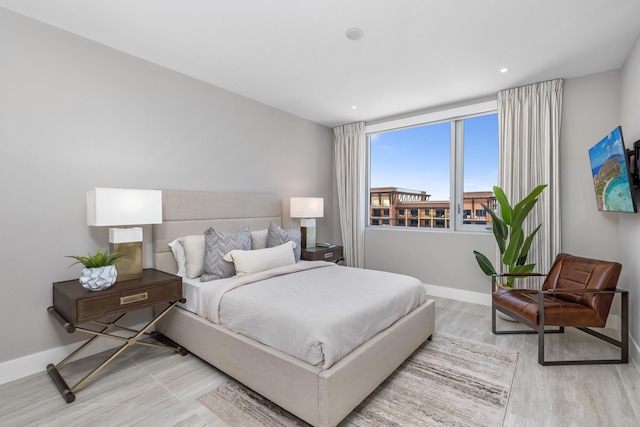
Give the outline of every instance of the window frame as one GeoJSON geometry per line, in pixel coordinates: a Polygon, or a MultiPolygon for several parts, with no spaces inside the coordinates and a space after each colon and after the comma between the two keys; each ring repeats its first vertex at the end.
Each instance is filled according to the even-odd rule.
{"type": "Polygon", "coordinates": [[[486,225],[474,224],[464,224],[463,212],[464,200],[464,128],[463,123],[465,119],[497,113],[497,100],[486,101],[453,108],[430,112],[414,116],[380,122],[365,126],[367,165],[367,178],[366,187],[367,201],[366,206],[367,218],[366,227],[382,228],[382,225],[372,225],[370,216],[371,168],[371,135],[395,131],[412,127],[416,127],[446,122],[451,123],[450,142],[450,193],[449,208],[450,216],[455,217],[449,219],[449,228],[406,227],[402,229],[443,232],[469,231],[491,233],[491,228],[486,225]]]}

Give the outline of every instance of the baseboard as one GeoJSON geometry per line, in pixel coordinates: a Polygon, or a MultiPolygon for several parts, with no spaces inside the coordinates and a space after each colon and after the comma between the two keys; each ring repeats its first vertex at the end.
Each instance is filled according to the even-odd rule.
{"type": "MultiPolygon", "coordinates": [[[[57,364],[80,346],[84,342],[80,342],[61,346],[15,359],[6,362],[0,363],[0,385],[29,376],[34,374],[46,372],[46,366],[51,363],[57,364]]],[[[75,360],[87,357],[122,345],[122,342],[111,339],[101,339],[95,341],[81,352],[75,360]]],[[[147,325],[145,324],[131,326],[135,329],[140,329],[147,325]]]]}
{"type": "Polygon", "coordinates": [[[489,294],[463,290],[439,286],[434,285],[424,284],[428,295],[456,300],[465,302],[478,304],[487,306],[491,306],[491,295],[489,294]]]}
{"type": "MultiPolygon", "coordinates": [[[[489,306],[491,305],[491,295],[489,294],[444,287],[426,284],[424,284],[428,295],[456,300],[471,303],[489,306]]],[[[631,335],[630,338],[629,353],[631,361],[639,371],[640,369],[640,347],[631,335]]],[[[616,330],[620,330],[621,322],[621,316],[616,314],[611,314],[607,320],[606,328],[611,328],[616,330]]]]}

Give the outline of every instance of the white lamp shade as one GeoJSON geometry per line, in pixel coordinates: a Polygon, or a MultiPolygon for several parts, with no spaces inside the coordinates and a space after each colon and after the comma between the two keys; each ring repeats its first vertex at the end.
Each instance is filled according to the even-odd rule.
{"type": "Polygon", "coordinates": [[[162,192],[158,190],[125,189],[105,188],[96,188],[87,193],[87,226],[113,226],[155,224],[162,223],[162,192]]]}
{"type": "Polygon", "coordinates": [[[295,218],[318,218],[323,217],[323,198],[311,197],[292,197],[290,200],[290,217],[295,218]]]}

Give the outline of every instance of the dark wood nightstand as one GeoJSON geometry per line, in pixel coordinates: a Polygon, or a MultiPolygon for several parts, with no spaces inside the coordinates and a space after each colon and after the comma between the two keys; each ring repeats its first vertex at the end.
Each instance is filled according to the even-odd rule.
{"type": "Polygon", "coordinates": [[[82,287],[78,280],[73,280],[53,283],[53,305],[46,310],[70,333],[78,331],[94,335],[57,365],[47,365],[47,372],[67,403],[75,401],[75,392],[100,370],[114,359],[128,347],[136,344],[169,349],[184,356],[187,352],[175,343],[162,335],[154,332],[150,333],[145,332],[179,302],[187,301],[182,297],[182,278],[177,276],[152,269],[144,269],[142,278],[118,282],[108,289],[100,291],[91,291],[82,287]],[[58,371],[63,366],[98,337],[104,337],[118,340],[125,343],[104,361],[72,387],[68,386],[58,371]],[[140,309],[157,305],[158,304],[169,304],[162,310],[141,330],[135,330],[115,324],[128,313],[140,309]],[[110,334],[113,330],[129,332],[134,335],[126,337],[110,334]],[[94,330],[77,326],[86,323],[91,323],[99,327],[94,330]],[[114,321],[104,322],[98,320],[107,316],[117,316],[114,321]],[[164,344],[140,340],[145,337],[152,337],[164,344]]]}
{"type": "Polygon", "coordinates": [[[310,248],[303,248],[301,252],[301,259],[309,261],[315,261],[322,260],[332,262],[336,262],[340,261],[344,259],[343,254],[343,246],[336,245],[335,247],[329,248],[320,247],[310,248]]]}

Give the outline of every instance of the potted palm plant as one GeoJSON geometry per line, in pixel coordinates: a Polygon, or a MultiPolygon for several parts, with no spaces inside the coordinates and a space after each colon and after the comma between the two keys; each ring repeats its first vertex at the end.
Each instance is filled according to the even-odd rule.
{"type": "MultiPolygon", "coordinates": [[[[482,203],[483,208],[491,215],[493,224],[492,230],[500,252],[499,266],[500,273],[517,274],[527,274],[533,272],[536,263],[527,263],[527,256],[534,238],[542,224],[538,225],[529,235],[525,237],[522,224],[537,202],[539,194],[545,189],[547,185],[540,185],[535,188],[522,200],[512,207],[502,189],[497,186],[492,187],[500,209],[501,218],[491,209],[482,203]]],[[[474,251],[477,262],[484,273],[489,276],[498,274],[490,260],[480,252],[474,251]]],[[[510,276],[502,285],[512,288],[516,277],[510,276]]]]}
{"type": "Polygon", "coordinates": [[[117,271],[114,264],[122,255],[116,252],[110,254],[106,248],[103,252],[99,248],[95,254],[90,253],[86,256],[66,256],[77,260],[68,267],[81,263],[84,267],[81,271],[79,281],[84,288],[94,291],[105,290],[114,284],[117,278],[117,271]]]}

